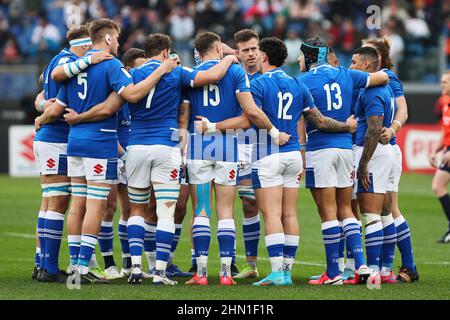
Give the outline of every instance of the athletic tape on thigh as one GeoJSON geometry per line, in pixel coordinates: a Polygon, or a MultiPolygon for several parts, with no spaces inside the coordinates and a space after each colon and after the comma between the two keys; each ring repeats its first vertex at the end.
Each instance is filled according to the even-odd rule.
{"type": "Polygon", "coordinates": [[[48,197],[48,195],[47,184],[41,184],[42,193],[42,197],[48,197]]]}
{"type": "Polygon", "coordinates": [[[199,216],[202,210],[204,209],[208,217],[212,216],[211,215],[210,193],[210,184],[208,181],[208,183],[196,185],[197,197],[197,207],[194,213],[195,216],[199,216]]]}
{"type": "Polygon", "coordinates": [[[51,183],[47,184],[47,189],[48,197],[57,196],[66,196],[70,195],[70,183],[68,182],[65,182],[61,183],[51,183]]]}
{"type": "Polygon", "coordinates": [[[158,219],[165,218],[173,219],[174,215],[175,208],[175,204],[178,199],[179,195],[180,185],[160,184],[153,184],[153,189],[155,193],[155,197],[157,204],[157,213],[158,219]],[[170,206],[167,206],[168,203],[174,203],[170,206]]]}
{"type": "Polygon", "coordinates": [[[107,200],[111,188],[110,186],[106,187],[102,186],[92,186],[88,185],[87,188],[87,199],[103,200],[107,200]]]}
{"type": "Polygon", "coordinates": [[[128,189],[129,201],[132,203],[143,204],[147,204],[149,203],[150,195],[150,191],[148,190],[143,190],[137,189],[130,187],[128,187],[128,189]]]}
{"type": "Polygon", "coordinates": [[[72,196],[85,197],[87,196],[87,185],[83,183],[71,183],[71,192],[72,196]]]}
{"type": "Polygon", "coordinates": [[[244,198],[244,197],[247,198],[255,200],[255,195],[254,190],[252,186],[244,186],[238,185],[238,191],[239,197],[244,198]]]}

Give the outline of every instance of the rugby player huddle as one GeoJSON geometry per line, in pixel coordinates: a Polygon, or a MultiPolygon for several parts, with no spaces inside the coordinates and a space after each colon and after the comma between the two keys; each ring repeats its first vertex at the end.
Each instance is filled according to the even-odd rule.
{"type": "Polygon", "coordinates": [[[275,37],[260,39],[254,31],[245,28],[235,34],[236,50],[222,44],[219,36],[211,32],[200,32],[195,39],[197,66],[193,69],[179,66],[179,57],[171,55],[171,38],[163,34],[151,34],[146,38],[144,50],[135,48],[125,52],[123,64],[116,59],[120,29],[111,19],[98,19],[89,25],[69,30],[67,37],[71,49],[64,49],[50,61],[43,74],[43,91],[36,97],[35,106],[42,114],[34,121],[37,130],[34,147],[41,173],[42,199],[37,226],[36,265],[32,277],[43,282],[107,283],[111,279],[127,277],[130,284],[140,284],[144,278],[152,278],[153,284],[176,285],[175,277],[191,277],[187,285],[207,285],[212,189],[215,193],[215,207],[218,220],[217,233],[220,255],[220,285],[236,285],[235,279],[259,277],[257,263],[261,211],[265,226],[265,240],[272,272],[253,286],[292,285],[292,270],[299,244],[298,191],[303,176],[311,192],[321,218],[327,265],[325,273],[310,278],[311,285],[412,282],[419,279],[413,258],[409,228],[398,208],[397,195],[401,169],[401,153],[395,141],[395,135],[407,119],[407,107],[401,84],[390,68],[389,45],[384,39],[370,39],[354,52],[350,69],[340,67],[332,50],[319,37],[305,40],[299,49],[299,65],[304,74],[296,79],[280,69],[287,57],[286,45],[275,37]],[[190,272],[182,272],[173,262],[189,195],[192,200],[191,240],[192,266],[190,272]],[[237,192],[243,203],[243,233],[247,265],[239,272],[236,268],[234,202],[237,192]],[[122,210],[118,228],[123,260],[120,273],[113,258],[113,219],[118,198],[122,210]],[[59,269],[58,258],[65,216],[70,201],[67,224],[70,265],[67,272],[59,269]],[[402,256],[402,266],[397,275],[392,271],[396,243],[402,256]],[[94,252],[97,242],[105,262],[105,271],[99,269],[94,252]],[[362,225],[358,211],[365,220],[365,256],[362,244],[362,225]],[[142,266],[142,249],[148,260],[149,271],[144,273],[142,266]]]}

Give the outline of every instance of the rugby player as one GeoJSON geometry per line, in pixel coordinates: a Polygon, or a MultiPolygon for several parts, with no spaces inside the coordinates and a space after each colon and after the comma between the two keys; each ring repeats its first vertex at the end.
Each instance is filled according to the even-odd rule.
{"type": "MultiPolygon", "coordinates": [[[[344,243],[341,239],[343,235],[355,259],[357,272],[357,277],[367,278],[371,272],[366,265],[362,248],[360,228],[358,222],[351,209],[351,196],[354,176],[352,142],[352,135],[348,133],[327,133],[317,129],[312,123],[307,123],[308,141],[306,145],[306,187],[310,189],[317,206],[322,222],[322,230],[327,260],[327,270],[319,279],[311,279],[309,283],[316,285],[328,284],[332,285],[344,283],[340,274],[344,268],[339,268],[339,256],[344,250],[344,243]]],[[[309,71],[306,75],[301,76],[300,80],[304,82],[313,96],[316,106],[322,114],[339,121],[343,121],[351,116],[352,93],[354,89],[360,89],[387,83],[388,79],[387,75],[383,72],[371,74],[342,67],[334,67],[328,63],[329,49],[326,43],[319,38],[311,38],[302,43],[300,50],[299,62],[302,71],[309,71]]]]}
{"type": "MultiPolygon", "coordinates": [[[[372,284],[377,284],[381,283],[380,273],[381,253],[383,242],[383,226],[381,217],[384,200],[388,186],[389,175],[395,158],[393,149],[390,144],[382,145],[379,141],[380,134],[382,127],[391,127],[396,109],[395,98],[391,88],[386,85],[361,90],[355,106],[355,113],[358,123],[356,134],[356,158],[357,176],[356,191],[359,205],[362,215],[365,219],[365,244],[368,265],[372,272],[367,281],[372,284]]],[[[353,54],[351,68],[357,70],[369,72],[376,72],[378,64],[378,54],[374,48],[363,47],[356,50],[353,54]]]]}
{"type": "Polygon", "coordinates": [[[390,176],[388,190],[383,208],[384,215],[383,222],[383,228],[386,230],[385,235],[390,233],[390,239],[385,238],[382,251],[387,260],[393,263],[393,258],[396,242],[401,254],[402,264],[399,270],[396,278],[392,267],[381,271],[382,282],[393,282],[398,281],[410,283],[419,280],[419,275],[415,265],[411,241],[411,236],[408,224],[405,218],[400,211],[398,203],[398,189],[402,168],[402,154],[399,146],[397,145],[395,137],[402,126],[406,123],[408,116],[408,108],[402,85],[396,74],[391,69],[393,66],[390,56],[390,45],[387,39],[382,38],[380,39],[371,39],[363,40],[363,47],[367,46],[375,48],[378,54],[378,70],[384,70],[388,75],[390,80],[389,84],[394,94],[397,106],[397,110],[393,122],[389,128],[383,127],[380,141],[385,144],[392,143],[395,155],[395,161],[390,176]],[[396,231],[394,232],[392,225],[393,223],[396,231]]]}
{"type": "MultiPolygon", "coordinates": [[[[54,122],[42,126],[36,133],[34,145],[35,156],[40,168],[42,190],[43,190],[38,222],[38,233],[40,245],[40,256],[39,266],[41,270],[38,278],[37,267],[34,271],[32,277],[44,282],[65,282],[67,277],[66,273],[58,269],[58,258],[64,223],[64,215],[68,207],[70,198],[70,181],[67,177],[67,139],[69,131],[69,127],[61,117],[54,122]]],[[[52,74],[58,67],[68,62],[75,61],[93,47],[86,25],[68,31],[66,38],[70,45],[70,50],[65,48],[49,62],[43,73],[43,81],[44,89],[36,98],[35,105],[37,110],[41,113],[54,102],[62,82],[68,77],[54,80],[52,74]]],[[[112,57],[106,53],[100,53],[92,56],[86,64],[95,64],[112,57]]]]}
{"type": "MultiPolygon", "coordinates": [[[[77,193],[87,193],[84,219],[76,221],[82,221],[81,240],[78,257],[77,267],[72,274],[70,281],[79,280],[83,283],[108,283],[89,272],[89,262],[96,244],[102,218],[106,208],[107,199],[113,182],[117,179],[117,160],[118,156],[117,129],[117,118],[115,114],[103,120],[87,123],[81,123],[71,127],[68,140],[68,174],[71,178],[77,193]]],[[[176,65],[174,61],[169,61],[154,74],[134,86],[132,78],[118,59],[111,59],[90,67],[65,83],[58,94],[56,103],[47,109],[36,124],[37,127],[48,122],[52,122],[64,112],[64,108],[69,106],[79,113],[81,113],[106,100],[111,93],[115,91],[123,98],[129,102],[137,102],[150,92],[160,78],[167,72],[171,71],[176,65]]],[[[89,33],[94,45],[93,49],[80,59],[87,60],[92,53],[99,50],[105,51],[115,56],[117,54],[120,29],[114,21],[107,19],[98,19],[89,26],[89,33]]],[[[77,209],[80,216],[84,213],[83,202],[77,209]]]]}
{"type": "MultiPolygon", "coordinates": [[[[439,243],[450,243],[450,197],[448,193],[447,187],[450,181],[450,152],[448,152],[450,145],[450,106],[448,105],[442,109],[442,137],[440,142],[433,150],[430,155],[430,162],[432,166],[438,169],[435,174],[433,179],[432,186],[433,191],[438,198],[446,215],[449,224],[447,230],[438,242],[439,243]],[[444,152],[442,159],[440,163],[437,162],[437,153],[443,150],[444,152]]],[[[450,71],[448,71],[442,75],[441,82],[442,92],[445,94],[450,95],[450,71]]]]}

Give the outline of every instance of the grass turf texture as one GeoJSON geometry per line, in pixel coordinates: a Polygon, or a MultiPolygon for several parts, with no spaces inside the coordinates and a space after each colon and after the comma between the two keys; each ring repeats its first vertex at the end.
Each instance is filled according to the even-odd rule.
{"type": "MultiPolygon", "coordinates": [[[[365,286],[350,286],[320,287],[308,285],[307,281],[309,276],[321,273],[325,270],[325,256],[320,230],[320,220],[309,192],[302,187],[298,205],[301,230],[300,244],[293,272],[295,286],[262,288],[250,286],[254,279],[239,280],[236,287],[221,287],[218,283],[219,260],[216,233],[217,219],[212,219],[212,234],[209,263],[210,285],[206,287],[195,287],[183,285],[186,278],[177,279],[180,285],[172,287],[154,287],[149,279],[139,286],[131,286],[123,279],[117,280],[108,285],[83,285],[80,290],[70,290],[63,284],[40,283],[31,279],[31,272],[34,266],[34,254],[35,248],[34,235],[40,197],[39,179],[14,179],[0,175],[0,299],[162,299],[197,299],[201,300],[250,299],[317,299],[321,300],[342,299],[450,299],[450,245],[437,244],[436,241],[446,229],[445,219],[438,202],[430,190],[431,176],[405,174],[401,179],[400,207],[408,222],[411,229],[416,262],[420,275],[420,281],[413,284],[382,285],[381,290],[370,290],[365,286]]],[[[187,216],[183,225],[182,236],[176,252],[175,263],[186,271],[190,266],[189,218],[191,213],[189,204],[187,216]]],[[[241,201],[237,198],[235,205],[237,236],[237,259],[239,268],[244,264],[244,246],[242,238],[242,212],[241,201]]],[[[270,271],[263,235],[259,247],[260,260],[258,266],[261,277],[270,271]]],[[[66,268],[69,259],[66,235],[64,235],[60,255],[60,268],[66,268]]],[[[120,244],[117,237],[117,227],[119,214],[116,214],[114,226],[116,232],[114,241],[115,259],[119,268],[121,261],[120,244]]],[[[396,254],[395,266],[400,265],[400,257],[397,249],[396,254]]],[[[97,248],[97,258],[102,267],[103,260],[97,248]]]]}

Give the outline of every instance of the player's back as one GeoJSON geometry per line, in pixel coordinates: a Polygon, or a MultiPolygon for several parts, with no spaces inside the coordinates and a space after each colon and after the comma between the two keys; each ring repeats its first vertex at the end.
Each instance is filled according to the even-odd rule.
{"type": "MultiPolygon", "coordinates": [[[[314,99],[316,106],[323,115],[334,119],[341,122],[345,122],[348,117],[352,114],[352,95],[354,89],[365,88],[368,83],[368,74],[364,72],[349,69],[342,67],[334,67],[326,63],[310,69],[307,74],[300,77],[300,81],[303,81],[310,91],[314,99]]],[[[307,130],[308,136],[307,151],[313,151],[326,148],[335,148],[352,149],[352,144],[351,134],[346,132],[340,133],[327,133],[319,130],[311,123],[307,121],[307,130]]]]}
{"type": "MultiPolygon", "coordinates": [[[[135,104],[129,103],[131,118],[130,145],[141,144],[145,145],[152,144],[177,145],[177,135],[172,135],[178,128],[178,114],[182,93],[183,87],[189,86],[193,76],[192,69],[184,67],[177,67],[169,73],[163,76],[156,86],[152,89],[148,95],[135,104]]],[[[133,70],[133,78],[135,83],[141,82],[157,69],[162,63],[157,60],[151,60],[133,70]]]]}
{"type": "MultiPolygon", "coordinates": [[[[58,99],[67,104],[78,113],[83,113],[96,105],[105,101],[113,90],[120,94],[125,87],[132,83],[131,75],[127,72],[120,61],[114,58],[91,66],[64,84],[58,95],[58,99]]],[[[71,126],[69,136],[68,154],[75,156],[113,158],[117,156],[117,112],[109,117],[101,121],[81,123],[71,126]],[[111,149],[100,148],[100,142],[103,147],[105,143],[110,143],[111,149]]],[[[86,55],[91,54],[97,50],[90,50],[86,55]]]]}
{"type": "Polygon", "coordinates": [[[306,87],[296,79],[289,76],[282,69],[278,68],[264,74],[251,82],[251,91],[254,99],[257,106],[261,107],[274,126],[281,132],[285,132],[291,136],[290,140],[284,145],[276,148],[269,135],[262,136],[258,135],[257,150],[260,159],[267,150],[267,155],[277,152],[299,151],[299,147],[297,127],[302,112],[307,110],[315,105],[306,87]],[[310,102],[305,104],[305,99],[310,102]]]}
{"type": "MultiPolygon", "coordinates": [[[[78,58],[76,55],[67,49],[63,49],[50,61],[44,70],[43,75],[43,84],[45,99],[48,100],[56,97],[61,87],[62,83],[56,81],[51,78],[51,74],[55,68],[62,64],[74,61],[78,58]]],[[[40,130],[36,133],[35,140],[38,141],[43,141],[57,143],[67,143],[67,137],[69,133],[69,126],[61,116],[59,119],[52,123],[43,125],[40,130]]]]}
{"type": "Polygon", "coordinates": [[[367,118],[374,116],[383,116],[383,121],[382,126],[388,128],[390,127],[393,121],[397,107],[394,94],[389,85],[379,86],[365,89],[360,92],[355,108],[355,116],[357,121],[356,140],[356,145],[360,146],[364,146],[364,140],[367,129],[367,118]]]}
{"type": "MultiPolygon", "coordinates": [[[[190,132],[194,132],[194,121],[197,121],[196,116],[203,116],[207,118],[212,122],[218,122],[238,116],[241,112],[241,108],[236,97],[236,93],[246,90],[249,91],[250,84],[243,68],[233,63],[227,71],[224,77],[217,83],[197,88],[190,89],[188,93],[189,99],[191,103],[191,116],[189,126],[190,132]]],[[[197,66],[194,70],[207,70],[221,61],[217,60],[208,60],[197,66]]]]}

